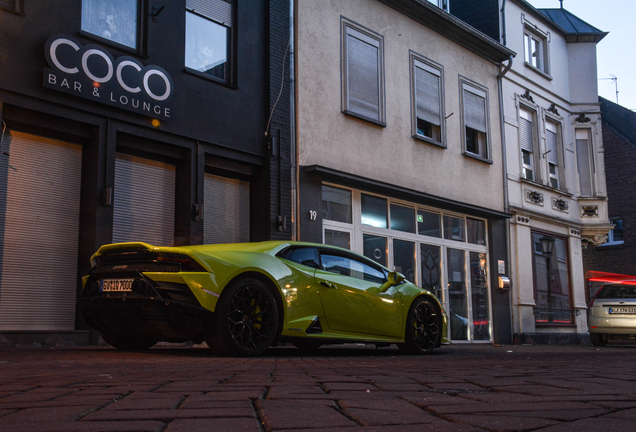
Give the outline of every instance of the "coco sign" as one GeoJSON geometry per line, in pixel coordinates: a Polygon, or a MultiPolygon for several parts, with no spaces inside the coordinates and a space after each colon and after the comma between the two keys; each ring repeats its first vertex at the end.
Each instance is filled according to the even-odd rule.
{"type": "Polygon", "coordinates": [[[166,121],[171,120],[172,112],[170,103],[174,94],[174,86],[171,78],[165,70],[155,65],[145,66],[134,57],[122,56],[115,60],[109,52],[97,45],[82,45],[79,41],[69,35],[53,35],[46,41],[45,54],[50,68],[44,68],[43,87],[56,90],[166,121]]]}

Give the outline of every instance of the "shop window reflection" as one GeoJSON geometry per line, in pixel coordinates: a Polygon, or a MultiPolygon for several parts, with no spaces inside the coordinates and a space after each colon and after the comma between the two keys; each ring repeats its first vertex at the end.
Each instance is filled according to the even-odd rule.
{"type": "Polygon", "coordinates": [[[441,266],[440,247],[424,244],[420,244],[420,248],[421,262],[420,260],[421,277],[420,286],[425,289],[433,293],[439,300],[443,302],[443,296],[441,282],[441,266]]]}
{"type": "Polygon", "coordinates": [[[465,279],[465,251],[448,248],[447,250],[448,286],[449,304],[450,332],[452,340],[468,340],[468,309],[465,279]]]}
{"type": "Polygon", "coordinates": [[[486,256],[485,253],[470,252],[471,295],[472,307],[472,318],[473,340],[490,340],[490,316],[488,294],[487,269],[486,256]]]}

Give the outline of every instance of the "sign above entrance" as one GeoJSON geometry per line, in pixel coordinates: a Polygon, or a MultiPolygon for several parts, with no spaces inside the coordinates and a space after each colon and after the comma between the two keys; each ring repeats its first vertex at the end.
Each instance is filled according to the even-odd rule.
{"type": "Polygon", "coordinates": [[[84,46],[72,36],[58,34],[50,37],[46,42],[45,55],[50,68],[44,68],[43,86],[48,88],[162,120],[171,121],[172,111],[171,101],[174,95],[174,87],[171,77],[163,68],[153,65],[145,66],[135,58],[128,56],[123,56],[116,59],[102,47],[93,44],[84,46]]]}

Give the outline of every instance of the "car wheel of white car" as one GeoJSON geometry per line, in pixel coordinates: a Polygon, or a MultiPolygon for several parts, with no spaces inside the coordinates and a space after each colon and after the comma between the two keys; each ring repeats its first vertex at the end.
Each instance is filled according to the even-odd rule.
{"type": "Polygon", "coordinates": [[[591,333],[590,335],[591,341],[594,346],[605,346],[607,343],[607,335],[605,334],[595,333],[591,333]]]}

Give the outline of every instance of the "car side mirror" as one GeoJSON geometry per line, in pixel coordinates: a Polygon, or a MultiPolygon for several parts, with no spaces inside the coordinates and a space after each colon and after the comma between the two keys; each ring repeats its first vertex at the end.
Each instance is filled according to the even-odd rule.
{"type": "Polygon", "coordinates": [[[381,287],[380,293],[381,292],[385,292],[390,288],[401,283],[405,280],[405,276],[399,272],[391,271],[388,275],[388,280],[381,287]]]}

